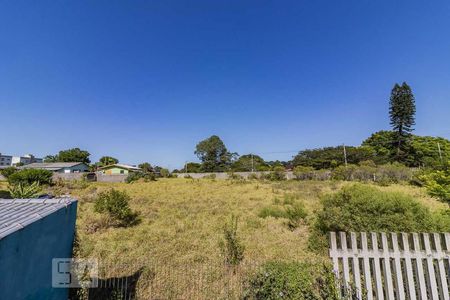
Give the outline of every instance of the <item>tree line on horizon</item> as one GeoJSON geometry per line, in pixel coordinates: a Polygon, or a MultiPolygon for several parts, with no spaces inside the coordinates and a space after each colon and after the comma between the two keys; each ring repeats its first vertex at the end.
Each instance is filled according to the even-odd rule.
{"type": "MultiPolygon", "coordinates": [[[[376,132],[362,142],[360,146],[346,146],[342,145],[302,150],[289,161],[266,161],[260,156],[252,153],[239,156],[236,152],[230,152],[220,137],[215,134],[197,144],[194,152],[201,162],[187,162],[182,168],[173,170],[175,172],[199,173],[204,172],[231,172],[270,171],[277,167],[283,167],[288,170],[298,166],[310,167],[316,169],[332,169],[347,164],[357,164],[370,161],[377,165],[400,163],[408,167],[423,167],[436,168],[445,164],[449,161],[450,141],[444,138],[428,136],[420,136],[412,134],[414,129],[416,108],[414,95],[409,85],[405,82],[400,85],[396,83],[391,92],[389,113],[391,130],[384,130],[376,132]]],[[[57,155],[49,155],[44,158],[44,162],[82,162],[90,165],[92,170],[105,166],[118,163],[119,159],[109,156],[102,156],[97,163],[91,164],[89,152],[78,148],[59,151],[57,155]]],[[[146,162],[139,165],[145,172],[160,172],[164,168],[157,166],[153,167],[150,163],[146,162]]]]}

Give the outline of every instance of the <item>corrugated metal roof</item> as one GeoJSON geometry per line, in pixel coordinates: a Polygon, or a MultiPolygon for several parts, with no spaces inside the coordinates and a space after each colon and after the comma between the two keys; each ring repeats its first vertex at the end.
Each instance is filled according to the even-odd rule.
{"type": "Polygon", "coordinates": [[[28,169],[32,168],[37,169],[47,169],[58,170],[64,168],[68,168],[82,164],[84,164],[80,162],[57,162],[53,163],[33,163],[19,167],[23,169],[28,169]]]}
{"type": "Polygon", "coordinates": [[[104,169],[108,168],[115,167],[126,169],[133,170],[141,170],[141,168],[134,166],[130,165],[122,164],[117,163],[117,164],[108,165],[103,167],[100,167],[100,169],[104,169]]]}
{"type": "Polygon", "coordinates": [[[56,199],[0,199],[0,239],[1,239],[14,232],[32,223],[45,217],[58,210],[67,207],[77,200],[69,198],[58,198],[56,199]]]}

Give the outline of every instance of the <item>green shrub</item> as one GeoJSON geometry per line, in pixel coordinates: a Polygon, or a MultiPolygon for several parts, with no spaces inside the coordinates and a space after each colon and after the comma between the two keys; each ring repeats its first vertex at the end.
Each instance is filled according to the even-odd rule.
{"type": "Polygon", "coordinates": [[[298,227],[300,224],[300,222],[306,218],[307,214],[306,210],[304,206],[301,202],[298,202],[288,206],[286,208],[286,214],[288,221],[287,225],[290,229],[294,229],[298,227]]]}
{"type": "Polygon", "coordinates": [[[270,180],[277,181],[281,181],[286,179],[286,171],[284,167],[280,166],[276,166],[275,168],[274,166],[272,173],[271,171],[271,176],[270,180]]]}
{"type": "Polygon", "coordinates": [[[361,184],[355,184],[343,188],[338,193],[325,195],[321,200],[323,208],[318,214],[309,242],[309,249],[319,251],[324,250],[327,245],[327,235],[329,231],[360,232],[424,232],[434,230],[441,230],[429,210],[410,196],[400,193],[382,191],[375,187],[361,184]]]}
{"type": "Polygon", "coordinates": [[[26,185],[30,185],[37,181],[41,185],[52,184],[52,178],[53,174],[51,171],[40,169],[25,169],[16,172],[8,176],[8,181],[10,185],[15,185],[19,184],[26,185]]]}
{"type": "Polygon", "coordinates": [[[293,169],[293,173],[297,180],[310,180],[314,179],[314,168],[305,166],[297,166],[293,169]]]}
{"type": "Polygon", "coordinates": [[[446,169],[426,172],[418,176],[420,180],[426,188],[428,193],[433,197],[437,198],[441,201],[448,204],[450,207],[450,168],[444,168],[446,169]]]}
{"type": "Polygon", "coordinates": [[[221,249],[225,259],[225,263],[233,265],[238,265],[244,258],[244,247],[237,234],[237,224],[238,220],[236,216],[232,216],[229,223],[226,223],[223,229],[224,239],[220,244],[221,249]]]}
{"type": "Polygon", "coordinates": [[[252,173],[248,175],[247,179],[251,180],[255,180],[259,179],[258,175],[256,173],[252,173]]]}
{"type": "Polygon", "coordinates": [[[271,207],[266,207],[262,208],[258,214],[259,217],[264,218],[270,217],[279,218],[284,218],[286,217],[286,213],[285,210],[279,207],[275,206],[269,206],[271,207]]]}
{"type": "Polygon", "coordinates": [[[288,204],[283,207],[275,206],[271,206],[262,208],[258,214],[259,217],[262,218],[272,217],[277,219],[282,218],[287,219],[287,224],[288,228],[292,230],[296,228],[300,225],[301,221],[305,219],[307,215],[306,210],[302,202],[296,202],[292,203],[289,201],[290,204],[288,204]]]}
{"type": "Polygon", "coordinates": [[[129,202],[131,198],[124,190],[123,192],[113,189],[100,193],[95,201],[94,208],[96,212],[101,213],[106,213],[114,222],[115,220],[115,225],[122,226],[128,226],[136,224],[138,220],[138,215],[135,211],[134,213],[129,206],[129,202]]]}
{"type": "Polygon", "coordinates": [[[212,173],[207,175],[206,175],[201,178],[203,179],[216,179],[216,174],[212,173]]]}
{"type": "Polygon", "coordinates": [[[0,170],[0,174],[4,176],[4,177],[8,179],[11,175],[17,172],[19,170],[15,167],[8,167],[4,169],[2,169],[0,170]]]}
{"type": "Polygon", "coordinates": [[[132,172],[126,177],[125,181],[126,183],[130,183],[140,180],[146,181],[144,182],[155,181],[156,179],[154,173],[140,172],[132,172]]]}
{"type": "Polygon", "coordinates": [[[428,209],[411,197],[404,194],[392,192],[385,192],[370,186],[359,184],[345,187],[338,193],[326,195],[322,200],[323,209],[318,213],[316,226],[321,232],[326,233],[330,231],[384,231],[403,232],[426,231],[432,229],[431,215],[428,209]]]}
{"type": "Polygon", "coordinates": [[[285,299],[306,300],[321,300],[319,299],[335,300],[342,299],[339,295],[339,291],[336,284],[335,277],[330,267],[326,265],[320,265],[301,262],[285,262],[273,261],[265,264],[251,277],[245,290],[243,298],[247,300],[285,299]]]}
{"type": "Polygon", "coordinates": [[[171,176],[170,172],[169,170],[165,168],[161,168],[160,171],[160,177],[165,178],[170,178],[171,176]]]}
{"type": "Polygon", "coordinates": [[[23,199],[34,198],[38,197],[42,189],[38,182],[33,182],[31,185],[20,183],[13,185],[9,186],[9,191],[12,198],[19,198],[23,199]]]}

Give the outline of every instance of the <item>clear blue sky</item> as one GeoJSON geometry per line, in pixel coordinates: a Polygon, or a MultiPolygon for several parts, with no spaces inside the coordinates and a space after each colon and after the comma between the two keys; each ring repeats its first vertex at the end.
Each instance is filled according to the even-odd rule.
{"type": "MultiPolygon", "coordinates": [[[[72,146],[90,150],[93,161],[104,155],[115,156],[125,163],[149,162],[172,168],[181,167],[186,160],[195,160],[194,149],[197,142],[213,134],[220,135],[230,150],[241,154],[286,151],[340,144],[357,145],[374,131],[389,128],[388,101],[391,88],[395,82],[407,81],[412,87],[417,101],[416,134],[450,137],[450,4],[449,0],[431,1],[311,1],[167,1],[99,1],[35,1],[9,0],[0,3],[0,152],[10,154],[34,153],[43,156],[72,146]]],[[[294,153],[262,154],[268,160],[289,159],[294,153]]]]}

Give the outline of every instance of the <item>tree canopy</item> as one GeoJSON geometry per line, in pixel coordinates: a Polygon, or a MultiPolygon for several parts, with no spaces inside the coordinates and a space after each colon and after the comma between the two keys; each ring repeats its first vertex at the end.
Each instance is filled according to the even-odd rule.
{"type": "Polygon", "coordinates": [[[89,152],[85,150],[81,150],[80,148],[73,148],[71,149],[58,151],[60,152],[56,155],[47,155],[44,159],[45,162],[81,162],[87,164],[91,163],[89,158],[90,154],[89,152]]]}
{"type": "Polygon", "coordinates": [[[208,172],[225,171],[231,163],[233,158],[237,154],[233,153],[230,153],[221,139],[216,135],[214,135],[198,143],[196,147],[195,153],[202,163],[202,170],[208,172]]]}
{"type": "Polygon", "coordinates": [[[116,164],[120,161],[119,160],[113,157],[109,156],[104,156],[100,158],[99,161],[98,165],[101,166],[106,166],[116,164]]]}
{"type": "Polygon", "coordinates": [[[415,99],[411,89],[407,83],[405,82],[401,85],[395,84],[391,92],[389,113],[390,117],[390,123],[396,136],[397,156],[400,157],[405,151],[409,135],[413,130],[413,126],[415,125],[415,114],[416,110],[415,103],[415,99]]]}
{"type": "MultiPolygon", "coordinates": [[[[301,151],[293,158],[292,163],[293,166],[303,166],[312,167],[316,169],[330,169],[344,164],[345,163],[343,146],[338,146],[336,147],[329,147],[314,149],[308,149],[301,151]]],[[[347,162],[350,164],[357,164],[362,161],[372,160],[374,156],[374,151],[369,147],[360,146],[360,147],[346,146],[347,162]]]]}
{"type": "Polygon", "coordinates": [[[238,172],[249,172],[253,170],[256,171],[265,171],[269,170],[270,166],[265,162],[263,158],[257,155],[251,154],[241,155],[236,161],[235,160],[231,166],[231,170],[238,172]]]}

